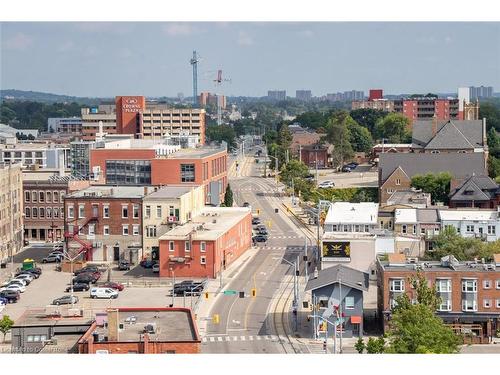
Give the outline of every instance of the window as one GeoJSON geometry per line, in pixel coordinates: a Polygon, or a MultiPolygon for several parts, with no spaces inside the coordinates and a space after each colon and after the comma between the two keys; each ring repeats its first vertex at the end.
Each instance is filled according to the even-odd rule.
{"type": "Polygon", "coordinates": [[[169,216],[175,216],[175,211],[174,206],[169,206],[169,216]]]}
{"type": "Polygon", "coordinates": [[[337,225],[332,225],[332,231],[337,231],[337,225]]]}
{"type": "Polygon", "coordinates": [[[135,225],[134,223],[133,228],[133,235],[139,235],[139,225],[135,225]]]}
{"type": "Polygon", "coordinates": [[[72,219],[73,217],[74,219],[74,206],[68,206],[68,213],[67,217],[72,219]]]}
{"type": "Polygon", "coordinates": [[[109,218],[110,216],[110,209],[109,205],[104,205],[103,208],[103,218],[109,218]]]}
{"type": "Polygon", "coordinates": [[[496,289],[500,289],[500,279],[499,279],[497,280],[496,281],[496,289]]]}
{"type": "Polygon", "coordinates": [[[185,250],[186,252],[190,252],[191,250],[191,246],[190,241],[185,241],[185,250]]]}
{"type": "Polygon", "coordinates": [[[477,292],[477,280],[463,280],[462,283],[462,292],[468,293],[469,292],[477,292]]]}
{"type": "Polygon", "coordinates": [[[157,218],[161,218],[162,216],[162,206],[156,206],[156,216],[157,218]]]}
{"type": "Polygon", "coordinates": [[[37,218],[38,216],[38,209],[37,207],[33,207],[32,210],[32,216],[33,218],[37,218]]]}
{"type": "Polygon", "coordinates": [[[493,225],[488,225],[488,234],[491,235],[495,235],[496,233],[496,227],[493,225]]]}
{"type": "Polygon", "coordinates": [[[499,309],[500,309],[500,299],[497,299],[496,302],[496,308],[499,309]]]}
{"type": "Polygon", "coordinates": [[[40,207],[39,210],[39,217],[41,218],[45,218],[45,211],[44,207],[40,207]]]}
{"type": "Polygon", "coordinates": [[[150,218],[151,214],[151,206],[147,205],[145,209],[145,216],[146,218],[150,218]]]}
{"type": "MultiPolygon", "coordinates": [[[[59,216],[59,208],[55,207],[53,209],[53,216],[54,218],[58,218],[59,216]]],[[[63,216],[63,209],[61,206],[61,219],[63,216]]]]}
{"type": "Polygon", "coordinates": [[[174,241],[169,241],[169,250],[170,252],[174,252],[174,241]]]}
{"type": "Polygon", "coordinates": [[[89,224],[88,227],[88,235],[90,236],[94,236],[95,234],[95,224],[89,224]]]}
{"type": "Polygon", "coordinates": [[[206,263],[206,256],[201,256],[200,259],[200,264],[205,265],[206,263]]]}
{"type": "Polygon", "coordinates": [[[451,280],[449,279],[436,279],[436,284],[435,284],[437,293],[438,292],[444,293],[447,292],[451,292],[451,280]]]}
{"type": "Polygon", "coordinates": [[[59,193],[56,191],[54,191],[53,194],[53,202],[57,203],[59,200],[59,193]]]}
{"type": "Polygon", "coordinates": [[[484,299],[483,302],[483,307],[486,308],[490,308],[491,306],[491,299],[484,299]]]}
{"type": "Polygon", "coordinates": [[[206,243],[207,242],[204,241],[200,242],[200,250],[201,252],[205,252],[206,250],[206,243]]]}
{"type": "Polygon", "coordinates": [[[25,210],[25,216],[26,218],[30,218],[31,216],[31,209],[28,207],[26,207],[25,210]]]}
{"type": "Polygon", "coordinates": [[[84,209],[84,205],[79,205],[79,215],[78,213],[79,218],[84,218],[85,216],[84,209]]]}
{"type": "Polygon", "coordinates": [[[397,302],[396,300],[391,298],[390,300],[389,298],[389,305],[391,309],[393,309],[397,306],[397,302]]]}
{"type": "Polygon", "coordinates": [[[490,289],[491,287],[491,280],[483,280],[483,289],[490,289]]]}
{"type": "Polygon", "coordinates": [[[25,202],[30,202],[31,194],[29,191],[25,191],[25,202]]]}
{"type": "Polygon", "coordinates": [[[390,291],[393,292],[404,292],[404,280],[402,279],[390,279],[390,291]]]}
{"type": "Polygon", "coordinates": [[[438,311],[451,311],[451,300],[446,300],[442,299],[440,305],[438,307],[438,311]]]}
{"type": "Polygon", "coordinates": [[[52,202],[52,195],[51,191],[47,191],[46,194],[46,201],[48,202],[52,202]]]}
{"type": "Polygon", "coordinates": [[[402,233],[405,234],[407,233],[407,225],[405,224],[406,225],[402,225],[401,230],[402,233]]]}
{"type": "Polygon", "coordinates": [[[45,193],[44,191],[40,191],[39,194],[39,202],[44,203],[45,201],[45,193]]]}
{"type": "Polygon", "coordinates": [[[146,230],[146,236],[152,238],[156,237],[157,235],[157,230],[156,226],[148,226],[146,230]]]}
{"type": "Polygon", "coordinates": [[[127,225],[122,225],[122,235],[127,236],[129,233],[129,226],[127,225]]]}
{"type": "Polygon", "coordinates": [[[367,232],[369,232],[369,228],[370,230],[369,225],[365,225],[364,227],[364,231],[367,232]]]}
{"type": "Polygon", "coordinates": [[[398,177],[398,179],[396,179],[396,185],[401,185],[401,181],[398,177]]]}
{"type": "Polygon", "coordinates": [[[51,207],[47,207],[46,210],[46,217],[48,218],[52,218],[52,209],[51,207]]]}
{"type": "Polygon", "coordinates": [[[346,297],[345,298],[345,309],[349,310],[350,309],[354,309],[354,297],[350,296],[346,297]]]}
{"type": "Polygon", "coordinates": [[[469,233],[474,233],[474,225],[467,225],[466,228],[466,232],[469,233]]]}
{"type": "Polygon", "coordinates": [[[122,205],[122,218],[128,218],[128,205],[122,205]]]}
{"type": "Polygon", "coordinates": [[[103,235],[107,236],[108,235],[110,234],[110,230],[109,225],[104,225],[103,228],[103,235]]]}
{"type": "Polygon", "coordinates": [[[462,300],[462,310],[465,311],[477,311],[477,302],[474,300],[462,300]]]}
{"type": "Polygon", "coordinates": [[[139,218],[139,205],[135,204],[133,206],[133,218],[139,218]]]}
{"type": "Polygon", "coordinates": [[[193,164],[181,164],[181,182],[194,182],[195,180],[195,165],[193,164]]]}
{"type": "Polygon", "coordinates": [[[32,194],[32,202],[37,202],[38,200],[38,193],[35,191],[33,191],[32,194]]]}
{"type": "Polygon", "coordinates": [[[387,189],[387,193],[390,194],[394,193],[394,189],[387,189]]]}

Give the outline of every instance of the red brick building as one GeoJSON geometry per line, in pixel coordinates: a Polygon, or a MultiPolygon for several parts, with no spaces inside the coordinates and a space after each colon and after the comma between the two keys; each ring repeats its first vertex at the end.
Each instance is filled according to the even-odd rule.
{"type": "Polygon", "coordinates": [[[391,310],[395,305],[397,297],[405,292],[412,301],[416,299],[415,291],[410,284],[409,278],[419,271],[423,273],[429,284],[436,287],[436,291],[441,299],[441,303],[438,307],[436,314],[452,327],[458,333],[471,332],[475,335],[470,339],[475,343],[487,343],[500,327],[500,270],[496,268],[500,265],[500,254],[497,254],[491,263],[484,263],[480,261],[458,262],[453,256],[445,257],[439,262],[432,261],[426,262],[420,262],[416,259],[406,259],[403,254],[390,254],[387,261],[377,259],[378,285],[378,304],[379,316],[383,317],[384,331],[390,322],[391,310]]]}
{"type": "Polygon", "coordinates": [[[146,108],[145,96],[118,96],[115,98],[116,114],[116,129],[117,134],[136,134],[141,133],[141,114],[146,108]]]}
{"type": "Polygon", "coordinates": [[[159,238],[160,249],[160,277],[171,277],[216,278],[219,273],[251,247],[252,226],[251,222],[252,216],[249,208],[234,208],[219,207],[205,209],[200,215],[193,218],[191,222],[174,228],[159,238]]]}
{"type": "Polygon", "coordinates": [[[200,352],[200,339],[194,317],[190,309],[184,308],[147,307],[149,308],[122,308],[108,309],[106,318],[95,321],[78,342],[78,354],[194,354],[200,352]]]}
{"type": "Polygon", "coordinates": [[[300,160],[309,167],[312,168],[327,168],[331,166],[331,164],[329,161],[329,156],[332,146],[326,145],[314,144],[300,147],[300,160]]]}

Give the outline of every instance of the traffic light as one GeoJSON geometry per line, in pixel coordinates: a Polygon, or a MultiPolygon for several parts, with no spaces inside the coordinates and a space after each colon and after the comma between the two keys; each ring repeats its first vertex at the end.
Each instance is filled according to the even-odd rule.
{"type": "Polygon", "coordinates": [[[213,325],[214,324],[219,324],[220,320],[219,314],[214,314],[212,318],[213,325]]]}
{"type": "Polygon", "coordinates": [[[205,299],[209,299],[209,292],[206,292],[204,293],[205,299]]]}
{"type": "Polygon", "coordinates": [[[257,289],[255,288],[254,287],[251,291],[251,293],[252,297],[256,297],[257,289]]]}
{"type": "Polygon", "coordinates": [[[296,276],[300,276],[300,271],[299,270],[295,270],[295,272],[296,276]]]}
{"type": "Polygon", "coordinates": [[[240,291],[239,294],[239,298],[244,298],[245,296],[245,292],[244,291],[240,291]]]}
{"type": "Polygon", "coordinates": [[[323,350],[325,350],[326,352],[327,348],[327,343],[325,340],[323,343],[323,350]]]}
{"type": "Polygon", "coordinates": [[[308,259],[306,254],[305,256],[304,254],[303,259],[303,261],[307,262],[308,259]]]}

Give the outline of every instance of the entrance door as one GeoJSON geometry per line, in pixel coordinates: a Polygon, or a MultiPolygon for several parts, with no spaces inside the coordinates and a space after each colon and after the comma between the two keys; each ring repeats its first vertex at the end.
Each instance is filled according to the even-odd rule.
{"type": "Polygon", "coordinates": [[[39,239],[44,241],[46,239],[46,235],[45,228],[44,230],[43,228],[39,230],[40,237],[41,238],[39,239]]]}
{"type": "Polygon", "coordinates": [[[120,259],[120,253],[119,249],[120,250],[118,246],[114,246],[113,249],[113,260],[115,261],[119,261],[120,259]]]}

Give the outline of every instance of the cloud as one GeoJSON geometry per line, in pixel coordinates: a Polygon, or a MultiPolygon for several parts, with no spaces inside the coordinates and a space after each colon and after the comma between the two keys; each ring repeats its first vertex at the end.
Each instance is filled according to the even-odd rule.
{"type": "Polygon", "coordinates": [[[33,38],[23,33],[16,33],[15,35],[9,38],[4,42],[3,41],[3,46],[5,49],[23,51],[27,49],[31,46],[33,42],[33,38]]]}
{"type": "Polygon", "coordinates": [[[254,44],[254,41],[252,37],[247,33],[243,31],[240,31],[238,34],[237,43],[242,46],[250,46],[254,44]]]}
{"type": "Polygon", "coordinates": [[[163,26],[162,28],[165,33],[170,36],[188,36],[198,32],[197,28],[188,23],[171,23],[163,26]]]}

